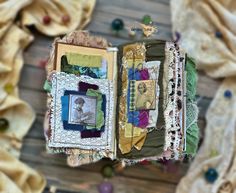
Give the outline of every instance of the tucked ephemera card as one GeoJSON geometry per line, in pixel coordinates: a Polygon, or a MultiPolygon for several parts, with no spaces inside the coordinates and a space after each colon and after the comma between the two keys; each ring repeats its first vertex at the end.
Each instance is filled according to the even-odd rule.
{"type": "Polygon", "coordinates": [[[156,81],[154,80],[146,80],[142,81],[135,81],[135,91],[134,93],[135,99],[134,98],[135,103],[135,110],[154,110],[156,107],[156,81]]]}
{"type": "Polygon", "coordinates": [[[115,61],[114,60],[114,50],[108,51],[110,50],[105,49],[80,46],[58,42],[56,44],[56,51],[54,64],[54,68],[57,72],[61,72],[62,70],[62,60],[66,57],[71,59],[67,61],[71,68],[71,66],[75,66],[77,65],[84,68],[86,67],[95,68],[101,67],[101,69],[104,65],[103,62],[105,61],[107,65],[107,76],[106,74],[107,79],[111,80],[114,78],[114,74],[116,69],[116,66],[112,65],[117,62],[115,61]],[[79,58],[79,60],[76,59],[79,58]]]}

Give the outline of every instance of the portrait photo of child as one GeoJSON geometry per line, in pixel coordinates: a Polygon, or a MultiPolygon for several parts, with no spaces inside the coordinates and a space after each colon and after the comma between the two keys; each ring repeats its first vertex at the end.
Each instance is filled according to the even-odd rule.
{"type": "Polygon", "coordinates": [[[96,97],[89,96],[83,95],[70,95],[69,110],[69,116],[68,123],[73,124],[83,125],[96,126],[96,111],[97,101],[96,97]]]}

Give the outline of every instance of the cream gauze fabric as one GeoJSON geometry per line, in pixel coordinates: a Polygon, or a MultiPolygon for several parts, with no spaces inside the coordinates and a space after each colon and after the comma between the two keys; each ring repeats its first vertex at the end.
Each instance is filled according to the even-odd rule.
{"type": "Polygon", "coordinates": [[[179,43],[196,61],[198,69],[204,70],[206,74],[213,78],[224,78],[221,85],[216,94],[207,112],[206,116],[207,124],[205,130],[205,136],[204,141],[186,176],[182,179],[177,188],[177,193],[232,193],[236,188],[236,147],[235,140],[236,118],[236,0],[171,0],[172,21],[173,27],[173,33],[180,32],[180,38],[179,43]],[[209,168],[215,168],[219,175],[216,181],[210,185],[204,178],[205,171],[209,168]],[[225,98],[225,91],[229,91],[232,95],[225,98]]]}
{"type": "Polygon", "coordinates": [[[69,0],[65,1],[51,0],[0,0],[0,87],[0,118],[4,118],[8,120],[9,124],[9,128],[5,131],[0,131],[0,192],[19,193],[39,193],[43,191],[46,182],[43,176],[34,170],[24,164],[17,159],[19,156],[23,138],[26,134],[31,126],[35,118],[35,114],[32,108],[25,102],[20,99],[18,95],[18,89],[17,85],[19,80],[21,70],[23,66],[23,51],[34,39],[33,35],[26,29],[26,26],[33,25],[41,32],[47,35],[53,36],[68,33],[78,28],[82,28],[90,21],[91,15],[95,5],[95,0],[69,0]],[[45,16],[50,17],[50,21],[46,26],[43,19],[45,16]],[[64,16],[67,18],[66,24],[63,20],[64,16]]]}

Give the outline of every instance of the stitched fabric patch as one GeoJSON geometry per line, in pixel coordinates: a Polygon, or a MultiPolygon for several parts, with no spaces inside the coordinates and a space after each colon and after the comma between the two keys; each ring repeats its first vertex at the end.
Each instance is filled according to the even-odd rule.
{"type": "Polygon", "coordinates": [[[78,86],[78,90],[81,91],[87,92],[88,89],[98,90],[99,88],[97,85],[93,84],[91,84],[83,82],[79,82],[78,86]]]}
{"type": "MultiPolygon", "coordinates": [[[[104,124],[104,119],[105,113],[102,109],[102,105],[104,102],[103,98],[106,97],[99,92],[99,91],[91,89],[88,89],[86,93],[86,96],[95,97],[97,99],[96,112],[96,129],[101,129],[101,128],[104,124]]],[[[89,129],[94,128],[89,126],[86,128],[89,129]]],[[[92,109],[92,107],[90,104],[90,109],[92,109]]]]}
{"type": "Polygon", "coordinates": [[[78,65],[78,60],[80,64],[80,66],[87,67],[101,67],[102,57],[101,55],[89,55],[74,53],[67,53],[65,54],[68,60],[68,63],[72,65],[78,65]]]}
{"type": "MultiPolygon", "coordinates": [[[[80,131],[87,130],[97,130],[104,131],[104,122],[106,111],[106,99],[105,95],[100,95],[98,99],[97,98],[98,102],[96,109],[96,115],[99,111],[99,115],[97,115],[97,121],[96,126],[92,127],[88,125],[80,124],[70,124],[72,123],[68,122],[69,116],[69,96],[72,95],[87,95],[87,92],[75,91],[68,91],[66,90],[64,94],[65,95],[61,97],[62,101],[62,115],[63,125],[64,129],[69,130],[76,130],[80,131]],[[102,119],[101,117],[102,115],[102,119]]],[[[91,92],[90,90],[89,92],[91,92]]],[[[92,92],[94,92],[93,90],[92,92]]],[[[93,94],[92,95],[93,97],[93,94]]]]}
{"type": "Polygon", "coordinates": [[[100,66],[102,67],[95,67],[81,66],[79,61],[76,66],[69,63],[68,62],[67,58],[64,54],[61,59],[61,71],[64,72],[77,75],[85,75],[93,78],[106,79],[107,77],[107,61],[104,59],[102,59],[100,66]]]}
{"type": "MultiPolygon", "coordinates": [[[[149,62],[144,62],[143,65],[143,69],[141,70],[135,69],[135,74],[132,69],[129,69],[129,78],[132,78],[132,76],[137,80],[146,80],[150,78],[152,80],[156,80],[155,91],[156,89],[155,97],[156,105],[154,110],[149,110],[148,113],[144,111],[140,113],[142,111],[138,111],[132,110],[135,108],[131,106],[131,105],[130,99],[134,101],[132,105],[135,105],[135,100],[134,95],[133,93],[132,95],[132,90],[128,87],[127,95],[128,99],[127,102],[129,111],[133,111],[132,112],[128,112],[128,122],[133,124],[135,126],[143,128],[148,127],[146,128],[155,127],[156,125],[158,114],[158,104],[160,91],[158,83],[159,72],[160,66],[160,61],[151,61],[149,62]]],[[[130,80],[130,85],[135,84],[135,80],[130,80]]],[[[133,89],[134,92],[136,90],[134,89],[133,89]]]]}
{"type": "Polygon", "coordinates": [[[114,106],[112,102],[114,100],[113,85],[112,81],[96,79],[96,80],[83,77],[78,77],[72,74],[67,74],[62,72],[58,72],[52,75],[52,88],[51,92],[52,100],[51,106],[52,112],[50,116],[51,130],[51,136],[48,142],[48,147],[56,147],[56,148],[60,147],[67,148],[65,147],[75,148],[79,148],[87,150],[89,149],[113,151],[114,147],[114,139],[115,141],[114,132],[113,122],[112,115],[109,113],[114,112],[114,106]],[[63,127],[63,122],[61,121],[62,111],[61,97],[64,96],[64,90],[71,90],[77,92],[79,82],[83,82],[91,84],[96,84],[99,88],[100,93],[106,96],[106,106],[105,125],[104,132],[101,133],[101,137],[91,138],[81,138],[81,133],[75,130],[65,130],[63,127]]]}

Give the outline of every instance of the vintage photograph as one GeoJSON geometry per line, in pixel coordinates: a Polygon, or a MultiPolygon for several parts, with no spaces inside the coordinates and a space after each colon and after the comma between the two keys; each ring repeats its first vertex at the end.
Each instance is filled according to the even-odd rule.
{"type": "Polygon", "coordinates": [[[135,110],[152,110],[156,108],[156,84],[155,80],[146,80],[144,81],[135,81],[135,110]]]}
{"type": "Polygon", "coordinates": [[[83,125],[96,126],[96,114],[97,98],[95,97],[83,95],[70,95],[69,101],[70,99],[69,106],[69,116],[68,123],[73,124],[83,125]]]}

